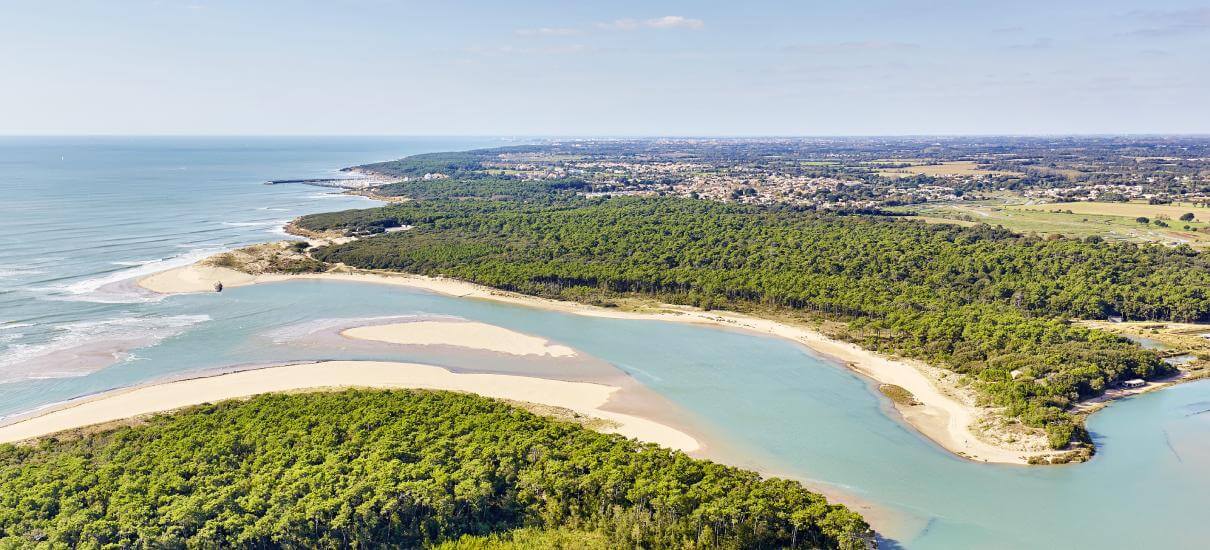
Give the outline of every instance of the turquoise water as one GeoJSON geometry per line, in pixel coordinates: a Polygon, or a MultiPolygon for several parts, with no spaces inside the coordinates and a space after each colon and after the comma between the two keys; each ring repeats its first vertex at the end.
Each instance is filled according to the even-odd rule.
{"type": "MultiPolygon", "coordinates": [[[[345,197],[308,198],[322,189],[256,185],[267,178],[319,175],[346,164],[451,146],[404,140],[315,141],[299,146],[268,140],[259,144],[217,140],[200,147],[162,149],[156,142],[120,142],[104,145],[126,153],[95,153],[100,175],[92,175],[86,163],[74,170],[54,169],[43,183],[35,162],[22,164],[11,143],[0,142],[0,189],[4,241],[0,262],[11,274],[0,281],[0,320],[30,325],[0,330],[0,334],[45,332],[47,343],[21,338],[0,351],[0,359],[16,355],[0,388],[0,416],[115,387],[208,369],[291,360],[346,358],[412,360],[471,370],[572,368],[571,379],[600,367],[591,360],[571,365],[429,349],[364,345],[327,339],[324,331],[359,320],[406,316],[451,316],[482,321],[549,338],[624,370],[745,451],[747,463],[840,489],[893,514],[883,528],[892,539],[885,544],[914,548],[1201,548],[1210,535],[1203,506],[1210,484],[1210,383],[1193,383],[1120,402],[1093,416],[1089,424],[1102,450],[1090,463],[1072,467],[1030,468],[976,464],[957,459],[904,427],[866,381],[790,342],[755,334],[671,323],[592,318],[365,284],[300,281],[154,300],[109,282],[137,273],[141,266],[107,265],[111,262],[169,258],[198,249],[271,239],[273,226],[223,225],[228,222],[273,221],[258,208],[291,208],[281,214],[365,204],[345,197]],[[79,369],[36,362],[31,346],[90,349],[125,338],[132,342],[105,367],[79,369]],[[177,183],[138,159],[170,157],[193,173],[213,171],[214,177],[191,177],[177,183]],[[101,321],[107,330],[90,332],[77,326],[101,321]],[[126,181],[141,181],[133,192],[114,190],[126,181]],[[23,258],[63,258],[30,265],[23,258]],[[182,225],[202,230],[200,243],[182,225]],[[10,207],[9,196],[20,197],[21,208],[10,207]],[[179,206],[155,209],[158,200],[179,206]]],[[[46,151],[43,163],[77,155],[46,151]]]]}

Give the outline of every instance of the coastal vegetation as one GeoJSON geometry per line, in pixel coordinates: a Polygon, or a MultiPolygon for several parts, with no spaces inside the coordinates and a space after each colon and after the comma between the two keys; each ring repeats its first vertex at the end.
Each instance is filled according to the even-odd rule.
{"type": "Polygon", "coordinates": [[[427,174],[440,174],[451,177],[475,173],[483,169],[483,161],[485,157],[480,150],[463,152],[439,152],[414,155],[401,159],[369,164],[355,167],[356,170],[379,174],[401,180],[408,178],[422,178],[427,174]]]}
{"type": "Polygon", "coordinates": [[[1177,371],[1157,355],[1120,336],[1072,323],[1071,319],[1104,319],[1114,315],[1137,320],[1201,321],[1210,316],[1210,271],[1206,257],[1189,248],[1110,243],[1097,239],[1036,238],[985,225],[962,227],[867,216],[838,216],[789,207],[766,207],[677,198],[626,197],[609,199],[563,199],[548,201],[431,200],[301,218],[299,226],[312,230],[408,225],[415,229],[319,249],[312,254],[319,260],[366,268],[448,276],[527,294],[598,303],[626,294],[707,308],[790,311],[839,322],[844,328],[840,336],[868,348],[919,359],[964,375],[983,401],[1031,427],[1044,428],[1054,449],[1088,439],[1071,407],[1127,379],[1164,377],[1177,371]]]}
{"type": "Polygon", "coordinates": [[[879,391],[899,406],[915,406],[920,404],[911,393],[911,392],[900,386],[891,384],[879,384],[879,391]]]}
{"type": "Polygon", "coordinates": [[[706,548],[865,548],[873,535],[860,516],[792,482],[692,458],[677,452],[537,416],[505,403],[473,395],[444,392],[350,390],[307,394],[271,394],[191,408],[112,430],[46,438],[28,445],[0,445],[0,547],[347,547],[536,548],[583,547],[706,548]]]}
{"type": "Polygon", "coordinates": [[[546,199],[552,195],[567,192],[582,190],[588,186],[582,181],[570,178],[547,180],[521,181],[491,176],[463,179],[442,178],[403,183],[390,184],[375,188],[375,195],[386,197],[401,197],[411,199],[455,198],[462,199],[476,198],[498,200],[527,200],[546,199]]]}
{"type": "Polygon", "coordinates": [[[218,254],[202,261],[202,265],[236,270],[254,275],[269,273],[297,274],[318,272],[327,269],[326,265],[305,254],[307,243],[300,241],[258,244],[218,254]]]}

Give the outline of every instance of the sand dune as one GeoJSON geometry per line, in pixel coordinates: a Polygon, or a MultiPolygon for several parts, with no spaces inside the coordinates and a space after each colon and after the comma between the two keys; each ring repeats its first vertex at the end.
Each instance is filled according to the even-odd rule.
{"type": "Polygon", "coordinates": [[[289,275],[271,274],[254,275],[227,268],[194,264],[168,270],[145,277],[138,281],[138,285],[150,291],[166,294],[205,292],[214,292],[215,282],[221,282],[225,288],[243,286],[257,283],[279,281],[289,279],[289,275]]]}

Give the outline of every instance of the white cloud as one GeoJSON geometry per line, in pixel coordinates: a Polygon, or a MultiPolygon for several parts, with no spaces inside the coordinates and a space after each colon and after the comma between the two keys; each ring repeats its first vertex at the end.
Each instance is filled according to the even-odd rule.
{"type": "Polygon", "coordinates": [[[581,32],[579,29],[563,27],[542,27],[533,29],[520,29],[515,32],[521,36],[568,36],[577,35],[581,32]]]}
{"type": "Polygon", "coordinates": [[[650,28],[676,28],[699,29],[703,27],[705,23],[701,20],[671,15],[647,20],[643,23],[650,28]]]}
{"type": "Polygon", "coordinates": [[[643,20],[629,18],[616,20],[604,23],[598,23],[597,27],[604,29],[631,31],[643,28],[660,29],[691,29],[695,30],[703,28],[704,24],[703,20],[674,15],[669,15],[661,17],[643,20]]]}

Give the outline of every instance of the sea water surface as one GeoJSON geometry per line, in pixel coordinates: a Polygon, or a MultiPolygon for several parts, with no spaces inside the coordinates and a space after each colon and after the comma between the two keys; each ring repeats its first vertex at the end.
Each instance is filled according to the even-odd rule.
{"type": "Polygon", "coordinates": [[[206,321],[205,314],[188,312],[169,316],[149,314],[141,303],[157,300],[115,283],[191,262],[219,251],[251,243],[283,238],[282,225],[300,214],[370,206],[379,203],[332,189],[300,185],[262,185],[267,179],[341,177],[340,167],[424,152],[505,144],[500,139],[264,138],[34,138],[0,137],[0,383],[32,378],[80,375],[104,366],[130,349],[162,340],[206,321]]]}
{"type": "Polygon", "coordinates": [[[838,489],[889,512],[886,545],[913,548],[1203,548],[1210,537],[1204,504],[1210,489],[1210,383],[1192,383],[1116,403],[1089,419],[1101,452],[1087,465],[1033,468],[976,464],[952,456],[905,427],[867,381],[791,342],[757,334],[676,323],[593,318],[378,285],[324,281],[298,281],[154,299],[107,284],[225,247],[271,239],[279,221],[300,213],[368,205],[366,201],[299,186],[265,187],[262,179],[324,175],[342,166],[423,151],[487,145],[491,143],[417,140],[132,139],[66,140],[0,140],[0,293],[0,365],[0,417],[98,391],[219,368],[300,360],[350,358],[416,361],[474,370],[490,359],[476,355],[352,345],[328,345],[309,337],[317,328],[362,320],[414,316],[452,316],[495,324],[569,345],[628,373],[711,427],[744,453],[740,462],[838,489]],[[72,349],[100,350],[109,363],[99,368],[88,353],[62,353],[72,349]]]}

